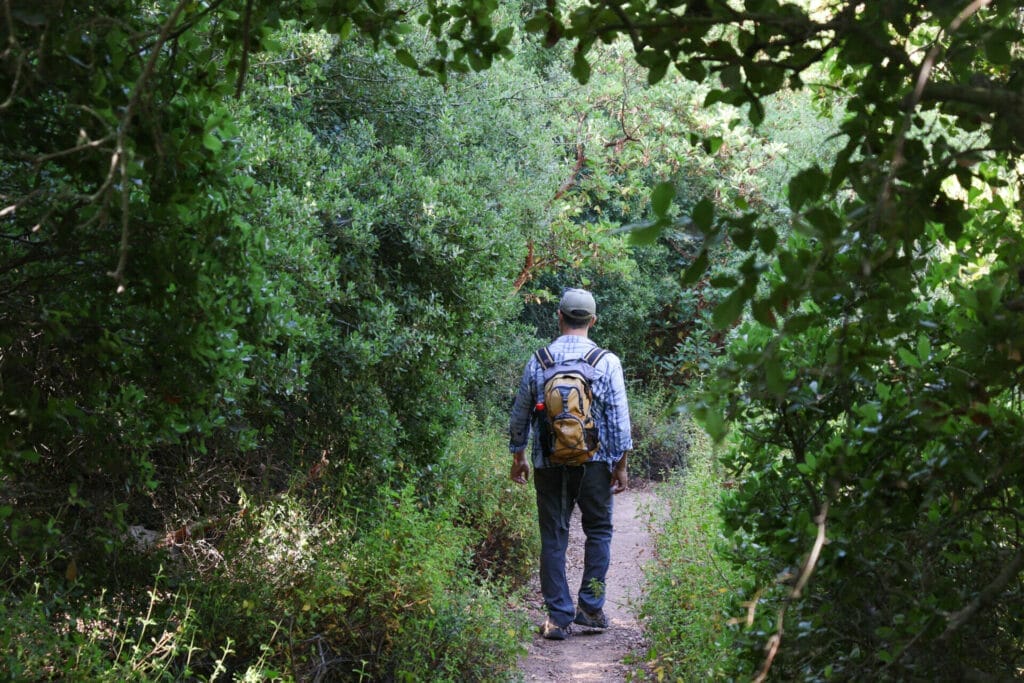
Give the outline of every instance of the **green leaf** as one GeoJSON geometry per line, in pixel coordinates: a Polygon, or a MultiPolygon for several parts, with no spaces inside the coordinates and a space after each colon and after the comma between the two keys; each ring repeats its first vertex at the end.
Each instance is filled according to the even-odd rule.
{"type": "Polygon", "coordinates": [[[494,39],[496,44],[503,47],[507,46],[512,40],[514,33],[512,27],[508,27],[498,32],[494,39]]]}
{"type": "Polygon", "coordinates": [[[573,64],[571,68],[571,74],[580,84],[585,84],[589,81],[591,74],[591,67],[585,55],[578,49],[574,55],[573,64]]]}
{"type": "Polygon", "coordinates": [[[223,145],[219,138],[215,136],[212,132],[208,132],[203,135],[202,143],[205,148],[215,153],[220,152],[223,146],[223,145]]]}
{"type": "Polygon", "coordinates": [[[628,241],[632,244],[638,246],[650,245],[656,242],[662,231],[662,227],[661,223],[656,221],[649,225],[644,227],[638,227],[628,232],[628,241]]]}
{"type": "Polygon", "coordinates": [[[777,323],[771,304],[768,300],[757,300],[753,302],[751,307],[753,316],[758,322],[767,327],[774,328],[777,323]]]}
{"type": "Polygon", "coordinates": [[[656,216],[661,217],[666,216],[671,204],[671,202],[675,195],[675,184],[671,182],[661,182],[653,190],[651,194],[651,203],[652,209],[656,216]]]}
{"type": "Polygon", "coordinates": [[[769,226],[758,231],[756,235],[756,238],[761,249],[766,255],[774,251],[778,241],[778,236],[774,228],[769,226]]]}
{"type": "Polygon", "coordinates": [[[709,261],[708,250],[702,249],[696,258],[686,269],[683,273],[680,279],[682,285],[688,285],[697,282],[707,269],[709,261]]]}
{"type": "Polygon", "coordinates": [[[917,356],[907,349],[902,347],[897,350],[901,360],[905,365],[916,368],[920,368],[921,364],[917,356]]]}
{"type": "Polygon", "coordinates": [[[701,144],[706,153],[711,155],[715,155],[721,147],[724,142],[724,138],[720,136],[710,136],[702,138],[701,144]]]}
{"type": "Polygon", "coordinates": [[[475,52],[469,52],[468,59],[472,70],[478,72],[486,70],[490,65],[490,58],[475,52]]]}
{"type": "Polygon", "coordinates": [[[770,358],[765,361],[764,367],[765,373],[765,382],[767,387],[772,394],[780,397],[785,395],[788,385],[784,371],[778,359],[774,358],[770,358]]]}
{"type": "Polygon", "coordinates": [[[922,333],[918,335],[917,346],[917,356],[922,365],[928,362],[931,356],[931,346],[930,339],[922,333]]]}
{"type": "Polygon", "coordinates": [[[353,27],[353,23],[350,18],[346,18],[342,24],[338,31],[338,37],[339,41],[345,41],[350,35],[353,27]]]}
{"type": "Polygon", "coordinates": [[[676,68],[685,78],[698,83],[703,81],[707,75],[707,71],[702,62],[698,60],[695,59],[680,63],[676,61],[676,68]]]}
{"type": "Polygon", "coordinates": [[[648,72],[648,85],[655,85],[663,79],[667,72],[670,62],[667,56],[661,56],[661,58],[654,62],[651,66],[648,72]]]}
{"type": "Polygon", "coordinates": [[[722,85],[729,89],[737,88],[742,82],[742,76],[740,68],[738,65],[730,65],[721,70],[720,74],[720,78],[722,85]]]}
{"type": "Polygon", "coordinates": [[[714,205],[709,199],[704,198],[695,205],[691,215],[693,221],[696,227],[706,234],[710,232],[714,221],[714,205]]]}
{"type": "Polygon", "coordinates": [[[715,328],[722,330],[730,328],[740,317],[747,298],[742,288],[733,291],[722,301],[715,308],[712,315],[712,322],[715,328]]]}
{"type": "Polygon", "coordinates": [[[547,28],[551,20],[546,13],[537,13],[523,24],[523,30],[529,33],[539,32],[547,28]]]}
{"type": "Polygon", "coordinates": [[[764,107],[759,99],[755,97],[750,102],[750,107],[748,111],[748,119],[755,128],[763,122],[765,115],[764,107]]]}
{"type": "Polygon", "coordinates": [[[816,232],[822,236],[827,238],[834,239],[839,236],[842,230],[842,223],[838,216],[832,211],[823,207],[817,207],[806,212],[805,217],[808,222],[814,227],[816,232]]]}
{"type": "Polygon", "coordinates": [[[660,236],[663,231],[670,223],[667,219],[657,219],[650,221],[644,221],[626,224],[617,229],[612,231],[612,234],[625,234],[630,243],[636,245],[645,245],[652,244],[660,236]]]}
{"type": "Polygon", "coordinates": [[[417,62],[414,56],[406,49],[402,48],[395,51],[395,56],[398,62],[403,65],[410,68],[415,69],[418,67],[417,62]]]}
{"type": "Polygon", "coordinates": [[[792,335],[799,334],[807,330],[815,321],[817,317],[804,313],[800,313],[792,316],[787,319],[783,327],[784,333],[792,335]]]}
{"type": "Polygon", "coordinates": [[[799,211],[803,205],[820,197],[828,186],[828,178],[819,166],[815,165],[812,167],[801,171],[789,181],[789,201],[790,207],[794,212],[799,211]]]}

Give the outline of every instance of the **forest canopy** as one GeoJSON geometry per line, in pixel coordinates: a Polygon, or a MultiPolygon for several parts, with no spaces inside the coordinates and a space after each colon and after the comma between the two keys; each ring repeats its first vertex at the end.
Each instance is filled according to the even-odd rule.
{"type": "MultiPolygon", "coordinates": [[[[73,3],[5,1],[0,14],[0,578],[13,595],[29,595],[40,580],[57,602],[152,584],[152,560],[124,550],[130,528],[204,528],[210,544],[237,526],[305,510],[294,526],[385,554],[386,509],[400,509],[410,521],[404,537],[427,566],[449,567],[410,589],[411,602],[442,594],[460,559],[410,540],[459,513],[428,492],[464,493],[451,474],[453,436],[500,416],[520,360],[552,330],[551,300],[564,285],[592,286],[602,297],[608,346],[620,346],[637,385],[672,384],[721,447],[726,487],[721,504],[731,558],[754,578],[736,594],[737,674],[784,679],[987,679],[1020,676],[1024,629],[1021,370],[1024,353],[1024,254],[1020,173],[1024,143],[1024,12],[1012,2],[591,2],[557,3],[195,0],[73,3]],[[771,145],[795,110],[813,149],[771,145]],[[353,521],[325,530],[317,524],[330,516],[353,521]]],[[[315,563],[354,570],[354,547],[288,565],[294,583],[266,587],[266,610],[301,610],[320,589],[358,613],[357,591],[317,577],[315,563]]],[[[250,606],[208,617],[209,644],[245,623],[253,635],[231,664],[243,670],[263,653],[250,606]]],[[[525,552],[519,528],[497,513],[493,490],[473,500],[497,520],[484,535],[510,556],[525,552]]],[[[321,634],[351,632],[359,619],[336,612],[291,627],[321,634]]],[[[228,593],[245,583],[239,570],[219,576],[228,593]]],[[[258,575],[257,548],[239,550],[258,575]]],[[[371,648],[339,637],[332,649],[371,648]]],[[[390,634],[366,636],[383,653],[390,634]]],[[[482,546],[464,529],[466,548],[482,546]]]]}

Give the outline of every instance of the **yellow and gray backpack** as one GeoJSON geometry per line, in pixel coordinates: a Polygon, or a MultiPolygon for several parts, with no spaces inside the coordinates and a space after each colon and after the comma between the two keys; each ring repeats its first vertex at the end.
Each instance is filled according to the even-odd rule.
{"type": "Polygon", "coordinates": [[[594,367],[609,351],[595,347],[581,358],[571,359],[556,362],[549,349],[545,346],[534,354],[543,372],[541,394],[535,408],[540,442],[543,455],[552,465],[580,465],[592,459],[599,446],[598,428],[591,413],[593,400],[591,385],[594,378],[594,367]]]}

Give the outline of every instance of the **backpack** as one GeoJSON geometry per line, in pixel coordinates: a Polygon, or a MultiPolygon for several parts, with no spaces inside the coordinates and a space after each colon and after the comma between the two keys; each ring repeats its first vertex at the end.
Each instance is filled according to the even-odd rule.
{"type": "Polygon", "coordinates": [[[591,386],[596,365],[609,351],[595,347],[581,358],[556,362],[547,346],[534,354],[543,371],[542,395],[535,407],[542,454],[554,465],[579,465],[591,460],[599,446],[598,428],[591,413],[593,398],[591,386]]]}

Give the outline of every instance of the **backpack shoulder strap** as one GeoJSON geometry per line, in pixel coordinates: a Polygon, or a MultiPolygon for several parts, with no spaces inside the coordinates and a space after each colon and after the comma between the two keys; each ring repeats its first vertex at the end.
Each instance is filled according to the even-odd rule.
{"type": "Polygon", "coordinates": [[[605,356],[610,353],[608,350],[595,347],[582,357],[584,361],[593,367],[596,367],[597,363],[605,356]]]}
{"type": "Polygon", "coordinates": [[[543,370],[547,370],[555,365],[554,359],[548,347],[543,347],[535,352],[534,356],[537,360],[543,370]]]}

